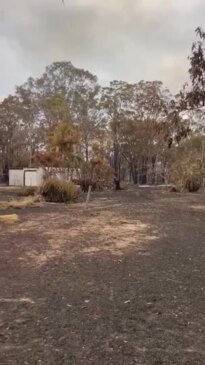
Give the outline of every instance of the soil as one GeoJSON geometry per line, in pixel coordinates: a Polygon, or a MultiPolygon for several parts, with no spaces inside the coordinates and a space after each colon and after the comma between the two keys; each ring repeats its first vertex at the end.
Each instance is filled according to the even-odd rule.
{"type": "Polygon", "coordinates": [[[83,203],[70,205],[47,204],[22,210],[8,210],[19,215],[20,222],[13,225],[0,224],[0,365],[67,365],[71,364],[82,365],[205,365],[205,193],[187,194],[170,193],[160,189],[145,188],[136,190],[94,194],[88,210],[83,203]]]}

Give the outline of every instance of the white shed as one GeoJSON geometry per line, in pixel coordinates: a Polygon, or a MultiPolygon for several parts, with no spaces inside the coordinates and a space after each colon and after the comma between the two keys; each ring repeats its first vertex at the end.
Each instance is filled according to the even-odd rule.
{"type": "Polygon", "coordinates": [[[23,186],[24,184],[23,173],[23,169],[13,169],[9,170],[9,185],[12,186],[23,186]]]}
{"type": "Polygon", "coordinates": [[[12,186],[39,186],[42,184],[44,175],[44,170],[41,168],[26,168],[22,169],[13,169],[9,170],[9,185],[12,186]]]}

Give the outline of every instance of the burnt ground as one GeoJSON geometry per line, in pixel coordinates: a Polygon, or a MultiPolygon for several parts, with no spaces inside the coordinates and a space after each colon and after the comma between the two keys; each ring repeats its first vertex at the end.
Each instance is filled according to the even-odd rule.
{"type": "Polygon", "coordinates": [[[82,203],[71,205],[44,204],[40,207],[36,207],[16,211],[20,218],[20,223],[13,225],[1,225],[0,251],[0,365],[25,365],[62,365],[66,364],[87,365],[129,365],[133,364],[152,365],[205,365],[205,194],[179,194],[164,192],[157,189],[139,189],[139,190],[95,195],[87,211],[82,203]]]}

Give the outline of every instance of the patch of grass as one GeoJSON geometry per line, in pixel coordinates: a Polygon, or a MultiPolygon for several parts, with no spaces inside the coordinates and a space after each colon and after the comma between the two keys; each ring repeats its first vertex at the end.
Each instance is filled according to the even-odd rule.
{"type": "Polygon", "coordinates": [[[22,199],[15,199],[8,202],[2,202],[0,205],[0,209],[7,209],[11,208],[16,209],[23,209],[27,207],[31,206],[40,201],[40,200],[39,196],[30,196],[22,199]]]}
{"type": "Polygon", "coordinates": [[[0,215],[0,222],[8,224],[12,224],[17,223],[19,222],[19,218],[18,215],[14,214],[9,214],[11,215],[0,215]]]}
{"type": "Polygon", "coordinates": [[[24,187],[20,189],[19,190],[17,193],[18,196],[23,197],[35,196],[37,192],[37,188],[35,187],[24,187]]]}

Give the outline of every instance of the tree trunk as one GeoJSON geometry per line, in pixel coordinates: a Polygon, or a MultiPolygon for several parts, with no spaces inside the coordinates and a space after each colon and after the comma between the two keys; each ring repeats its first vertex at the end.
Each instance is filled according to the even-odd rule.
{"type": "Polygon", "coordinates": [[[132,178],[133,184],[135,180],[134,171],[134,167],[132,162],[130,165],[130,174],[132,178]]]}
{"type": "Polygon", "coordinates": [[[89,155],[88,144],[86,141],[85,154],[86,162],[90,161],[89,160],[89,155]]]}
{"type": "Polygon", "coordinates": [[[133,182],[135,185],[138,185],[139,180],[138,175],[138,170],[135,165],[132,164],[131,167],[132,174],[133,182]]]}
{"type": "Polygon", "coordinates": [[[89,185],[87,196],[86,201],[86,210],[88,207],[88,205],[90,201],[91,191],[92,187],[93,186],[89,185]]]}
{"type": "Polygon", "coordinates": [[[115,180],[116,190],[120,190],[120,166],[119,151],[119,147],[117,142],[114,142],[114,147],[113,145],[114,153],[114,166],[115,176],[115,180]]]}

